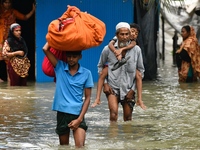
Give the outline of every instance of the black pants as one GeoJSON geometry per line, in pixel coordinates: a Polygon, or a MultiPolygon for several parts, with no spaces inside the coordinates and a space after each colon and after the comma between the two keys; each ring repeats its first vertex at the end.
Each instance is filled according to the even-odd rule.
{"type": "Polygon", "coordinates": [[[181,69],[182,60],[183,60],[190,63],[191,61],[191,59],[186,50],[183,49],[180,53],[176,53],[176,61],[178,69],[181,69]]]}

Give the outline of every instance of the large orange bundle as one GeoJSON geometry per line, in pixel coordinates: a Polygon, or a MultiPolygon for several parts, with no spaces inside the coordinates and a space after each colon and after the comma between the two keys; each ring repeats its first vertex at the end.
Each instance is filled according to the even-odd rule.
{"type": "Polygon", "coordinates": [[[55,20],[54,20],[49,24],[48,31],[46,38],[48,42],[49,45],[55,49],[58,49],[64,51],[75,51],[84,50],[95,46],[99,46],[102,42],[106,33],[106,27],[104,23],[105,22],[103,22],[97,18],[85,12],[81,12],[77,7],[68,5],[68,9],[67,10],[59,19],[55,20]]]}

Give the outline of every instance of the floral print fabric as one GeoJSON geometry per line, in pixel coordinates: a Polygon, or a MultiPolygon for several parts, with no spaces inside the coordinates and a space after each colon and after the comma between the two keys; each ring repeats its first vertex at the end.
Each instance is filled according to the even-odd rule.
{"type": "Polygon", "coordinates": [[[186,39],[184,40],[182,44],[184,43],[183,49],[185,49],[188,53],[191,59],[191,63],[189,63],[183,60],[181,65],[181,69],[179,70],[178,71],[179,78],[179,82],[186,82],[187,78],[188,78],[188,74],[190,67],[192,67],[193,75],[192,79],[193,81],[197,81],[197,77],[200,77],[200,48],[198,42],[198,38],[197,40],[196,35],[193,27],[189,27],[191,28],[190,36],[186,39]]]}

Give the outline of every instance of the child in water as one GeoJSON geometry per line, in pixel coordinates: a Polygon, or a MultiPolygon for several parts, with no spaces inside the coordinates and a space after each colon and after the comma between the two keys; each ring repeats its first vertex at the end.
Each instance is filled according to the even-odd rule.
{"type": "MultiPolygon", "coordinates": [[[[122,59],[122,54],[127,50],[131,49],[132,48],[137,44],[138,46],[137,38],[140,31],[140,27],[137,24],[133,23],[134,24],[130,24],[131,39],[130,37],[131,42],[130,44],[124,47],[123,46],[120,48],[116,50],[116,49],[114,46],[114,45],[117,41],[117,38],[115,37],[110,41],[108,45],[111,51],[114,53],[118,60],[116,68],[112,68],[115,70],[119,68],[121,66],[126,63],[127,59],[123,58],[122,59]]],[[[100,71],[98,82],[97,85],[97,91],[96,98],[94,102],[91,106],[91,107],[95,107],[101,103],[101,102],[100,98],[104,82],[108,74],[108,69],[106,64],[105,64],[104,68],[101,73],[100,71]]],[[[142,78],[141,74],[137,69],[136,73],[136,77],[137,95],[137,100],[136,104],[141,107],[141,108],[145,110],[146,108],[147,107],[143,104],[142,97],[142,78]]]]}

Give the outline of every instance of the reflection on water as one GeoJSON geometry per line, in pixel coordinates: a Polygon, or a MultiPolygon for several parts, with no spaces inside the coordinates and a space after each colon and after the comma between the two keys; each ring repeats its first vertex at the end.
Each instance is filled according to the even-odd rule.
{"type": "MultiPolygon", "coordinates": [[[[159,72],[159,77],[157,81],[143,81],[143,99],[148,108],[145,112],[138,107],[134,107],[133,120],[129,122],[123,122],[121,105],[119,108],[119,118],[117,123],[109,124],[109,113],[105,96],[102,93],[102,104],[95,108],[89,108],[89,109],[86,115],[86,120],[89,127],[87,133],[85,150],[126,149],[134,149],[138,150],[145,149],[200,149],[199,137],[200,137],[199,119],[200,113],[200,103],[199,99],[200,83],[180,84],[177,81],[177,75],[176,68],[170,66],[170,63],[160,65],[159,72]]],[[[58,137],[55,132],[56,118],[56,113],[51,111],[51,107],[55,85],[52,83],[31,83],[26,87],[10,87],[5,83],[0,83],[0,149],[32,149],[37,150],[74,149],[74,142],[72,137],[70,137],[71,143],[69,146],[59,146],[58,137]]],[[[96,90],[96,86],[93,90],[92,101],[94,101],[96,90]]]]}

